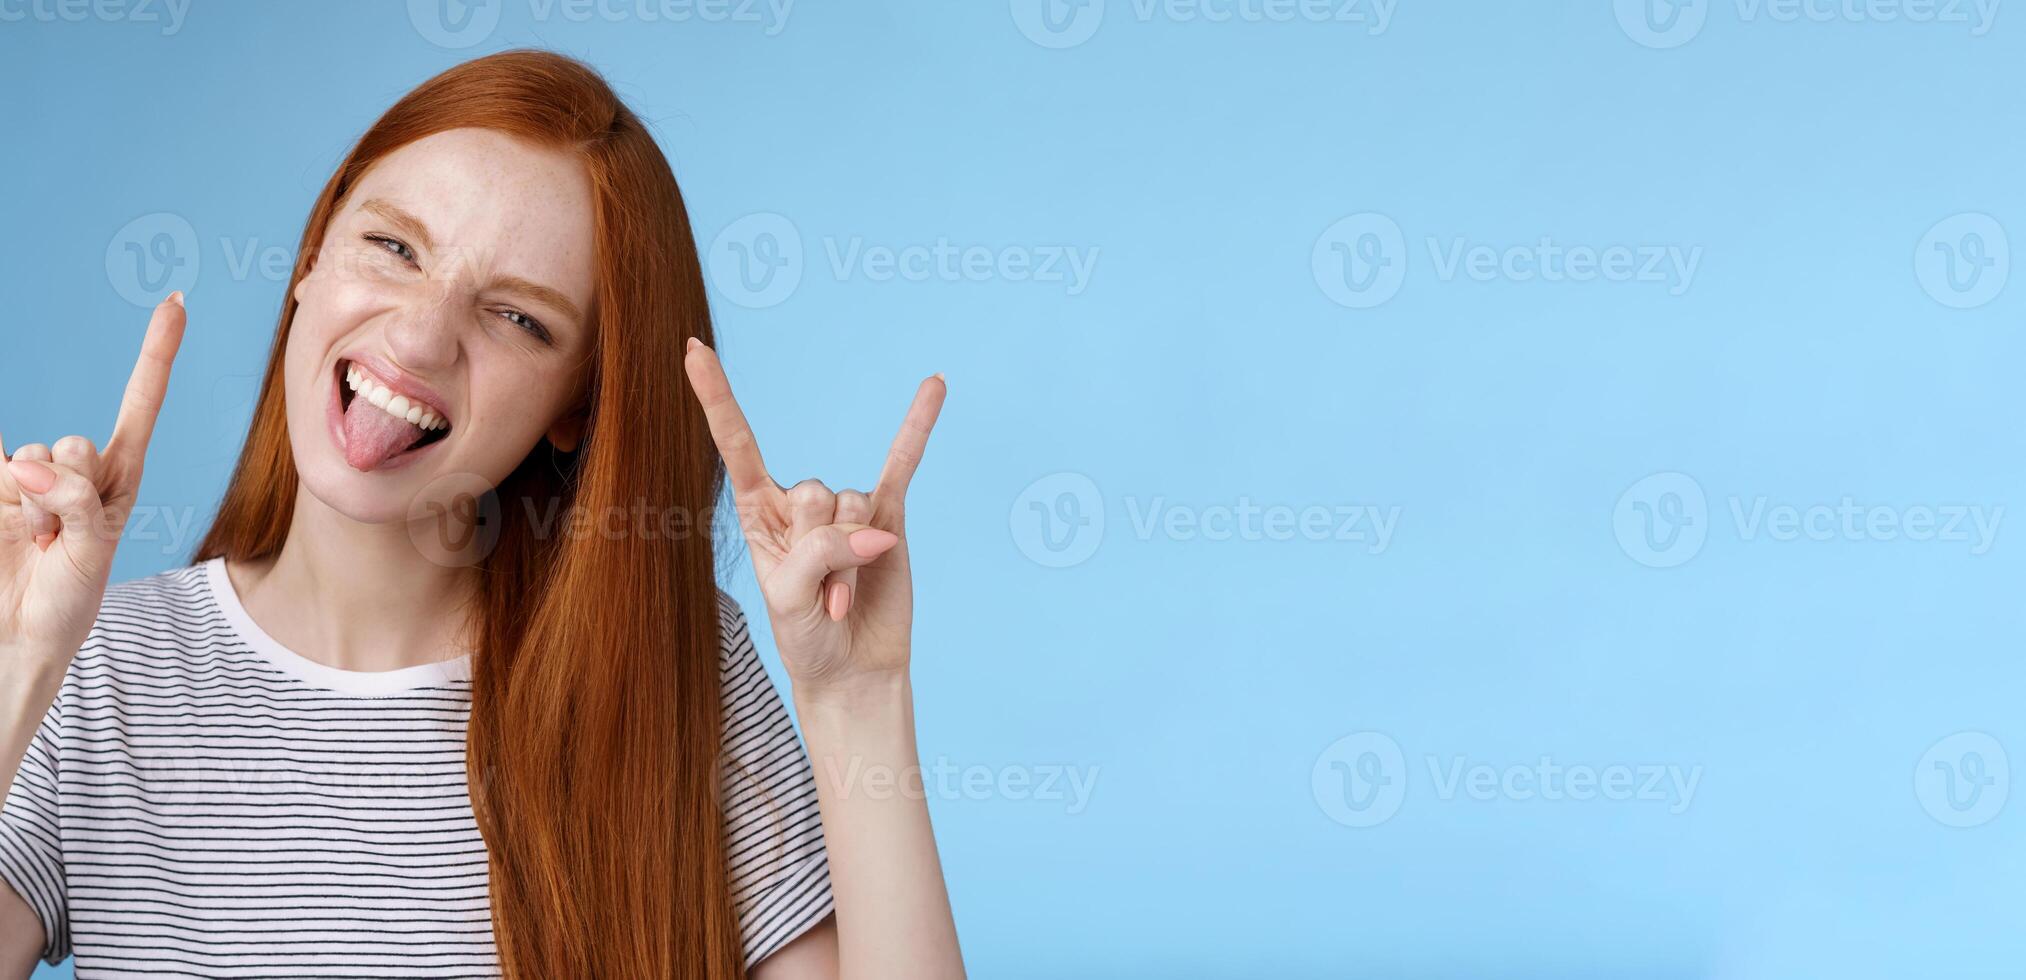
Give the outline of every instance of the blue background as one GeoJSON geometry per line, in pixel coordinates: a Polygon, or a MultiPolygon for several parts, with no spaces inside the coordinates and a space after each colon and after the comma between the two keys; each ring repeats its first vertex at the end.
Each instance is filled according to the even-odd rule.
{"type": "MultiPolygon", "coordinates": [[[[146,316],[126,295],[184,275],[192,318],[141,499],[196,526],[123,546],[116,580],[185,561],[235,459],[308,203],[351,140],[406,89],[456,60],[516,45],[547,46],[590,60],[654,126],[683,183],[701,246],[734,271],[742,248],[767,250],[794,288],[758,296],[720,275],[713,295],[727,363],[778,478],[868,487],[916,379],[945,370],[951,398],[912,496],[920,737],[925,759],[997,774],[1095,773],[1089,799],[954,784],[931,803],[966,952],[977,977],[2016,977],[2025,946],[2026,807],[2007,805],[2002,751],[2026,748],[2020,657],[2022,333],[2026,284],[2004,289],[2004,231],[2026,231],[2025,22],[1880,23],[1818,1],[1815,20],[1743,0],[1704,3],[1659,37],[1605,3],[1399,3],[1386,23],[1283,21],[1193,19],[1113,0],[1052,35],[1027,1],[796,3],[778,31],[720,10],[676,23],[652,0],[586,8],[507,0],[442,16],[432,3],[196,3],[172,32],[163,7],[67,21],[51,1],[3,0],[0,27],[0,265],[7,293],[0,418],[8,445],[106,433],[146,316]],[[1700,256],[1692,281],[1574,281],[1444,272],[1452,248],[1531,246],[1651,246],[1700,256]],[[1699,774],[1692,798],[1575,800],[1443,791],[1452,767],[1536,765],[1660,767],[1699,774]],[[831,262],[861,243],[1097,253],[1088,282],[890,277],[831,262]],[[1135,521],[1150,512],[1212,519],[1243,504],[1400,510],[1387,544],[1268,528],[1215,536],[1135,521]],[[1782,536],[1751,511],[1840,505],[1847,498],[1898,526],[1926,508],[1966,507],[1999,525],[1920,541],[1858,527],[1782,536]],[[1350,289],[1337,244],[1400,275],[1390,294],[1350,289]],[[278,275],[244,263],[279,248],[278,275]]],[[[750,611],[761,607],[743,566],[729,585],[750,611]]]]}

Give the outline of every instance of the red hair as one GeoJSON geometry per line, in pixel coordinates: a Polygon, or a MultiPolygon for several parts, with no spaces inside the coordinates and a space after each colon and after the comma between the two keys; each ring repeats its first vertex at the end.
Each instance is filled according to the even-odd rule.
{"type": "Polygon", "coordinates": [[[585,437],[575,453],[534,452],[501,484],[501,513],[607,513],[638,500],[662,502],[694,517],[691,534],[675,544],[626,536],[568,535],[545,541],[520,522],[505,521],[496,547],[479,563],[467,767],[471,802],[489,851],[491,918],[502,969],[515,980],[592,977],[723,978],[743,976],[739,932],[731,904],[720,808],[720,642],[711,529],[723,468],[680,364],[687,337],[713,341],[699,260],[676,180],[649,132],[592,68],[554,53],[512,50],[457,65],[407,93],[364,134],[319,194],[306,223],[248,438],[215,521],[194,557],[246,562],[277,554],[287,534],[298,484],[285,418],[283,366],[298,282],[309,272],[332,217],[369,168],[403,145],[444,130],[476,126],[575,154],[594,186],[597,274],[585,437]]]}

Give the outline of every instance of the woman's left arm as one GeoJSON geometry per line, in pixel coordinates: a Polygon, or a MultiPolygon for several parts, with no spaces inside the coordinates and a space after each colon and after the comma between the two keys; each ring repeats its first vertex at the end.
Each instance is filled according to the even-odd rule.
{"type": "Polygon", "coordinates": [[[956,932],[928,814],[916,743],[909,669],[913,586],[904,523],[905,494],[947,392],[940,375],[922,382],[872,493],[833,491],[813,479],[785,489],[771,478],[714,351],[692,339],[684,366],[722,456],[782,660],[791,678],[795,708],[814,769],[836,916],[753,967],[754,980],[877,980],[964,977],[956,932]]]}

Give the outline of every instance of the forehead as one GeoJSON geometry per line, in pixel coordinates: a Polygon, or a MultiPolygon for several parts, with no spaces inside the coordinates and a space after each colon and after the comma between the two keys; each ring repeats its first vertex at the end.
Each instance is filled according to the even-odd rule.
{"type": "Polygon", "coordinates": [[[436,133],[401,147],[374,164],[347,196],[344,212],[356,216],[365,201],[386,201],[422,220],[437,250],[464,250],[495,275],[520,275],[586,300],[592,287],[595,252],[592,186],[580,160],[564,152],[532,144],[492,130],[465,128],[436,133]]]}

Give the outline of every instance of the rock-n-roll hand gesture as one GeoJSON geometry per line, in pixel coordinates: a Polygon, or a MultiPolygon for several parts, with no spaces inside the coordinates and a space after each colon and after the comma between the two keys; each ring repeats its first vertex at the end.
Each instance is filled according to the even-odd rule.
{"type": "Polygon", "coordinates": [[[0,650],[68,660],[89,635],[107,588],[115,550],[133,508],[141,480],[144,458],[167,388],[172,364],[185,329],[186,315],[181,292],[173,293],[155,308],[119,410],[112,436],[102,451],[84,436],[70,435],[49,446],[34,444],[17,448],[0,468],[0,650]]]}
{"type": "Polygon", "coordinates": [[[783,662],[798,689],[845,688],[862,679],[906,674],[912,621],[911,575],[904,526],[904,498],[947,393],[940,374],[923,380],[894,441],[873,493],[830,489],[812,478],[785,489],[769,475],[750,427],[735,398],[714,350],[691,338],[684,366],[725,464],[736,507],[783,662]]]}

